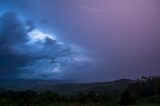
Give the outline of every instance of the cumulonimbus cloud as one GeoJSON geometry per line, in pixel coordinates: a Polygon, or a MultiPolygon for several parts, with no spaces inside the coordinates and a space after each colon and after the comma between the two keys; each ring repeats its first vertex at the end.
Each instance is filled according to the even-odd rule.
{"type": "Polygon", "coordinates": [[[0,17],[0,75],[4,77],[4,78],[8,77],[13,78],[11,77],[24,78],[42,78],[46,79],[64,77],[69,76],[69,73],[74,73],[76,69],[77,70],[94,60],[90,58],[73,49],[72,47],[66,44],[60,42],[51,35],[45,33],[39,30],[34,26],[33,21],[28,21],[24,22],[20,20],[14,12],[9,12],[7,13],[6,13],[0,17]]]}

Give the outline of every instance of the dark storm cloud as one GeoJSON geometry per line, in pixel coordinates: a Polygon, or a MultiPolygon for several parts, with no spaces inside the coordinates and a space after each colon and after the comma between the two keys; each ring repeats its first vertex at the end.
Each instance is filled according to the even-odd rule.
{"type": "MultiPolygon", "coordinates": [[[[36,33],[40,34],[35,36],[40,36],[45,33],[39,32],[35,32],[38,31],[34,25],[34,22],[30,20],[28,21],[22,22],[17,16],[14,12],[9,12],[7,13],[6,13],[0,17],[0,73],[3,77],[3,78],[8,75],[9,75],[10,78],[14,77],[21,78],[44,78],[44,79],[48,78],[48,79],[57,77],[57,73],[66,70],[65,68],[70,66],[72,61],[74,61],[75,63],[73,53],[74,55],[76,54],[74,50],[73,51],[71,47],[61,43],[55,39],[49,38],[49,36],[41,40],[46,40],[44,41],[32,41],[31,42],[32,38],[29,38],[29,33],[36,33]],[[61,67],[63,64],[63,70],[61,67]]],[[[63,72],[61,75],[63,76],[63,72]]]]}
{"type": "Polygon", "coordinates": [[[22,54],[16,51],[13,47],[16,46],[20,46],[24,44],[28,41],[28,40],[24,26],[21,21],[17,19],[16,14],[12,12],[9,12],[0,17],[0,64],[0,73],[3,72],[14,71],[18,69],[20,67],[25,66],[28,62],[29,59],[30,61],[30,56],[27,54],[22,54]]]}
{"type": "Polygon", "coordinates": [[[0,33],[0,43],[3,47],[4,45],[6,46],[8,45],[9,46],[13,44],[19,44],[24,43],[28,40],[26,34],[26,30],[25,32],[24,26],[21,21],[17,19],[16,14],[12,12],[11,12],[4,14],[0,19],[0,28],[1,26],[0,33]]]}

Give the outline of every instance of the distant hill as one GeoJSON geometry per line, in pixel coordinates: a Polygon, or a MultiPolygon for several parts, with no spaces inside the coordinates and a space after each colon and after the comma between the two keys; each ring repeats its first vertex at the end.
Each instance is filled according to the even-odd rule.
{"type": "Polygon", "coordinates": [[[21,90],[32,89],[36,87],[40,87],[53,85],[60,84],[68,83],[67,81],[57,80],[41,80],[35,79],[37,80],[32,79],[34,80],[30,79],[14,79],[2,80],[1,78],[0,83],[0,91],[1,89],[12,90],[21,90]]]}
{"type": "Polygon", "coordinates": [[[83,93],[81,92],[86,93],[90,91],[94,91],[98,93],[100,93],[109,92],[114,94],[114,93],[116,94],[121,92],[128,87],[129,84],[133,82],[132,80],[126,79],[121,79],[123,80],[118,80],[110,82],[106,82],[90,83],[73,83],[65,84],[53,85],[44,87],[44,89],[38,89],[41,91],[49,90],[57,92],[64,94],[74,94],[83,93]]]}
{"type": "Polygon", "coordinates": [[[94,91],[98,93],[110,92],[114,94],[114,93],[118,94],[117,93],[122,91],[134,80],[124,79],[120,79],[122,80],[118,80],[109,82],[104,82],[86,83],[72,83],[67,81],[55,80],[0,80],[0,87],[3,91],[4,89],[9,90],[28,90],[26,89],[34,90],[40,92],[48,91],[52,91],[60,93],[69,95],[72,94],[77,94],[83,92],[83,93],[87,92],[86,93],[90,91],[94,91]]]}

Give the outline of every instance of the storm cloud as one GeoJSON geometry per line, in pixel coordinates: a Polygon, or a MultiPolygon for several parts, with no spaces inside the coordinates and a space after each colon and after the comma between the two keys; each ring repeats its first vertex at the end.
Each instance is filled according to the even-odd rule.
{"type": "Polygon", "coordinates": [[[72,49],[71,45],[68,45],[59,41],[50,34],[45,33],[36,28],[33,21],[21,21],[17,14],[13,12],[8,12],[6,13],[0,17],[0,75],[4,78],[8,76],[10,78],[22,78],[31,79],[29,78],[36,79],[34,78],[52,79],[57,78],[57,80],[60,76],[64,77],[60,79],[65,79],[66,76],[67,78],[67,74],[65,76],[63,71],[69,71],[64,73],[68,73],[69,73],[77,68],[79,68],[84,65],[85,62],[89,64],[89,60],[80,59],[85,56],[80,56],[79,53],[81,51],[76,51],[72,49]],[[70,70],[66,70],[66,68],[70,68],[70,70]],[[76,58],[80,58],[77,61],[76,58]],[[74,65],[74,67],[70,67],[74,65]]]}
{"type": "MultiPolygon", "coordinates": [[[[1,57],[1,76],[6,78],[11,78],[11,76],[26,78],[52,78],[54,77],[62,79],[75,79],[79,81],[85,80],[86,81],[103,81],[124,78],[130,78],[135,79],[143,76],[156,75],[160,75],[160,26],[160,0],[40,0],[42,1],[34,0],[0,0],[0,7],[1,21],[1,27],[0,26],[1,33],[5,34],[6,36],[1,37],[1,57]],[[12,23],[7,21],[7,25],[3,22],[10,19],[4,18],[6,11],[13,11],[17,13],[18,17],[15,14],[15,18],[11,18],[12,23]],[[5,28],[12,24],[14,26],[11,31],[5,28]],[[19,37],[7,37],[14,34],[6,34],[11,32],[17,33],[15,36],[19,37]],[[8,62],[12,63],[12,65],[8,66],[8,62]],[[17,65],[15,61],[17,61],[17,65]]],[[[14,16],[6,16],[10,18],[14,16]]]]}

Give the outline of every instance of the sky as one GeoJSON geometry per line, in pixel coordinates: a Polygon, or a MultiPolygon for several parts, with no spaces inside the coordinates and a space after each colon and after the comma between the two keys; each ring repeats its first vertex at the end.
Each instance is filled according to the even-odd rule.
{"type": "Polygon", "coordinates": [[[40,0],[0,0],[0,79],[54,79],[78,81],[107,81],[125,78],[136,79],[142,77],[140,76],[160,75],[160,11],[160,0],[40,0]]]}

